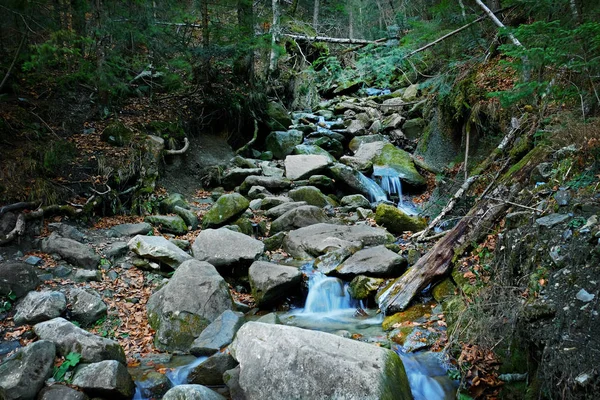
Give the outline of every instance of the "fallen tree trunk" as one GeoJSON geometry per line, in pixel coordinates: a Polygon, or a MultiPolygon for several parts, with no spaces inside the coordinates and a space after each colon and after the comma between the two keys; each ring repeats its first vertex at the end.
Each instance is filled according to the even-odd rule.
{"type": "Polygon", "coordinates": [[[380,293],[377,299],[380,309],[387,315],[401,311],[407,308],[413,298],[431,283],[449,273],[455,256],[461,255],[471,244],[480,240],[505,214],[511,205],[510,201],[519,190],[522,182],[527,180],[532,169],[545,158],[550,151],[543,147],[536,147],[504,175],[495,190],[487,197],[478,202],[460,222],[426,254],[409,270],[380,293]]]}
{"type": "Polygon", "coordinates": [[[381,44],[385,42],[381,39],[375,41],[358,39],[344,38],[340,38],[321,36],[308,36],[292,34],[284,34],[282,35],[294,39],[294,40],[307,41],[326,42],[330,43],[347,44],[360,45],[377,44],[381,44]]]}

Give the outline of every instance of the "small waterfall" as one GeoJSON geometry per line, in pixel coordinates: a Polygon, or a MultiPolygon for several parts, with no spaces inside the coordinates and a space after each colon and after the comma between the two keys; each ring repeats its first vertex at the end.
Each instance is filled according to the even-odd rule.
{"type": "Polygon", "coordinates": [[[378,202],[387,201],[387,195],[383,189],[374,181],[363,174],[357,171],[358,180],[359,178],[361,185],[365,188],[367,196],[371,202],[378,202]]]}
{"type": "Polygon", "coordinates": [[[194,369],[209,357],[198,357],[195,361],[189,364],[179,367],[167,372],[166,375],[169,380],[172,384],[174,386],[180,385],[189,383],[187,381],[190,372],[194,369]]]}
{"type": "Polygon", "coordinates": [[[316,271],[310,276],[309,285],[309,291],[303,313],[329,313],[344,310],[355,310],[359,305],[357,301],[351,298],[346,284],[337,278],[328,277],[321,273],[316,271]]]}
{"type": "Polygon", "coordinates": [[[380,185],[385,192],[391,197],[398,197],[398,207],[402,209],[404,205],[403,202],[403,198],[401,181],[398,172],[391,168],[387,167],[383,167],[375,166],[374,169],[373,176],[377,178],[380,182],[380,185]]]}

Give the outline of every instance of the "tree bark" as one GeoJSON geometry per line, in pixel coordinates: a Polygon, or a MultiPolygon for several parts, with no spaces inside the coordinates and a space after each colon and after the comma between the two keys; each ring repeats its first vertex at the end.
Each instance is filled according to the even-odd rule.
{"type": "Polygon", "coordinates": [[[319,12],[320,3],[319,0],[314,0],[313,17],[313,30],[314,28],[315,32],[318,32],[318,28],[319,12]]]}
{"type": "Polygon", "coordinates": [[[277,45],[278,45],[280,33],[280,15],[279,0],[272,0],[272,8],[273,18],[271,28],[271,33],[272,37],[270,58],[268,72],[268,76],[270,76],[277,70],[278,52],[277,45]]]}
{"type": "Polygon", "coordinates": [[[289,37],[295,40],[333,43],[344,44],[369,45],[367,44],[380,44],[388,38],[375,41],[359,39],[345,38],[338,38],[322,36],[316,36],[312,37],[308,36],[292,34],[283,34],[283,36],[289,37]]]}
{"type": "MultiPolygon", "coordinates": [[[[475,0],[475,1],[483,10],[492,21],[500,28],[505,28],[505,26],[488,7],[480,0],[475,0]]],[[[515,45],[519,47],[524,47],[521,43],[512,33],[508,33],[508,36],[515,45]]]]}

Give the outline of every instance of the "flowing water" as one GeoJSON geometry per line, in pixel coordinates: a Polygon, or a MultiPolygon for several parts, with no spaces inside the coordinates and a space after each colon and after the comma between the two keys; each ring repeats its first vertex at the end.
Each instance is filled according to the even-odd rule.
{"type": "Polygon", "coordinates": [[[358,177],[361,183],[365,188],[369,194],[368,197],[369,201],[374,202],[383,202],[388,200],[388,197],[385,191],[373,180],[369,178],[362,173],[358,172],[358,177]]]}
{"type": "Polygon", "coordinates": [[[411,201],[405,201],[400,177],[398,172],[392,168],[389,167],[375,166],[373,172],[373,177],[375,178],[375,182],[380,186],[390,200],[397,202],[397,207],[406,214],[413,216],[419,214],[419,210],[414,205],[411,201]]]}

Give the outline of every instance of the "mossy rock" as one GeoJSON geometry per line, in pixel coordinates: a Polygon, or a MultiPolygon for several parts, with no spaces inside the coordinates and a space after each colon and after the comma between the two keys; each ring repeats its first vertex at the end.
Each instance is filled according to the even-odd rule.
{"type": "Polygon", "coordinates": [[[133,131],[126,126],[120,121],[116,121],[109,124],[103,131],[101,135],[101,140],[110,144],[114,146],[122,147],[132,142],[133,136],[133,131]]]}
{"type": "Polygon", "coordinates": [[[406,214],[394,206],[386,204],[381,204],[376,208],[375,220],[377,224],[386,227],[391,233],[400,234],[408,231],[417,232],[425,228],[427,224],[424,219],[416,217],[412,217],[406,214]]]}
{"type": "Polygon", "coordinates": [[[314,186],[322,190],[325,190],[331,192],[331,191],[335,191],[335,184],[334,180],[324,175],[312,175],[308,180],[308,184],[312,186],[314,186]]]}
{"type": "Polygon", "coordinates": [[[244,235],[252,236],[254,232],[253,223],[247,218],[243,217],[238,219],[232,224],[237,226],[240,228],[240,232],[246,234],[244,235]]]}
{"type": "Polygon", "coordinates": [[[456,323],[467,308],[463,299],[459,296],[454,296],[447,299],[442,305],[445,318],[449,329],[456,323]]]}
{"type": "Polygon", "coordinates": [[[177,235],[181,235],[187,233],[188,229],[187,225],[183,219],[178,216],[174,216],[155,215],[151,216],[147,216],[144,221],[149,223],[154,226],[158,227],[161,232],[172,233],[177,235]]]}
{"type": "Polygon", "coordinates": [[[287,232],[278,232],[278,233],[270,237],[264,239],[263,242],[265,246],[265,250],[268,251],[274,251],[280,249],[283,244],[283,242],[287,235],[287,232]]]}
{"type": "Polygon", "coordinates": [[[446,278],[435,286],[432,291],[433,296],[436,301],[441,302],[447,298],[453,296],[455,291],[456,287],[450,278],[446,278]]]}
{"type": "Polygon", "coordinates": [[[375,134],[371,135],[357,136],[350,140],[348,147],[352,152],[356,153],[356,152],[362,144],[368,143],[379,142],[387,142],[387,139],[383,135],[379,134],[375,134]]]}
{"type": "Polygon", "coordinates": [[[382,324],[382,328],[387,331],[388,330],[394,329],[393,325],[416,321],[424,317],[424,315],[431,312],[431,307],[426,304],[417,304],[410,307],[406,310],[386,317],[382,324]]]}
{"type": "Polygon", "coordinates": [[[221,195],[212,207],[204,216],[202,224],[203,228],[209,228],[218,227],[224,225],[228,222],[236,219],[244,213],[249,206],[249,201],[243,196],[237,193],[221,195]]]}
{"type": "Polygon", "coordinates": [[[182,126],[178,122],[158,121],[150,121],[145,127],[147,131],[151,133],[164,139],[172,138],[177,139],[182,139],[186,136],[182,126]]]}
{"type": "Polygon", "coordinates": [[[267,105],[267,115],[269,119],[268,122],[269,127],[273,130],[287,130],[290,125],[292,125],[292,121],[290,117],[285,109],[281,103],[275,102],[269,102],[267,105]]]}
{"type": "Polygon", "coordinates": [[[455,266],[451,272],[451,276],[453,280],[464,294],[468,295],[472,295],[477,291],[477,287],[471,285],[469,279],[465,278],[463,272],[459,271],[455,266]]]}
{"type": "Polygon", "coordinates": [[[385,279],[368,277],[363,275],[359,275],[354,278],[350,283],[349,288],[350,293],[352,297],[359,300],[363,300],[368,298],[375,293],[384,281],[385,279]]]}
{"type": "Polygon", "coordinates": [[[303,135],[301,131],[297,130],[290,130],[288,131],[273,131],[266,137],[265,142],[266,149],[272,153],[274,158],[280,159],[284,159],[287,155],[291,154],[295,147],[296,146],[302,143],[303,135]]]}
{"type": "Polygon", "coordinates": [[[422,118],[415,118],[406,121],[402,126],[402,130],[406,137],[410,139],[416,139],[420,138],[423,134],[425,130],[426,124],[422,118]]]}
{"type": "Polygon", "coordinates": [[[337,206],[336,202],[327,196],[322,193],[319,189],[313,186],[304,186],[291,190],[288,194],[289,197],[295,201],[305,201],[309,205],[320,207],[324,207],[328,205],[337,206]]]}
{"type": "Polygon", "coordinates": [[[374,167],[389,167],[396,171],[402,181],[414,187],[423,187],[426,183],[425,179],[417,172],[411,156],[405,151],[398,148],[392,144],[390,143],[384,145],[380,153],[373,161],[374,167]]]}
{"type": "Polygon", "coordinates": [[[317,145],[300,144],[294,147],[293,154],[300,155],[323,155],[327,157],[329,161],[334,162],[336,161],[335,157],[334,157],[327,151],[317,145]]]}
{"type": "Polygon", "coordinates": [[[170,213],[174,212],[175,205],[189,210],[189,205],[183,195],[178,193],[171,194],[160,202],[160,211],[164,213],[170,213]]]}

